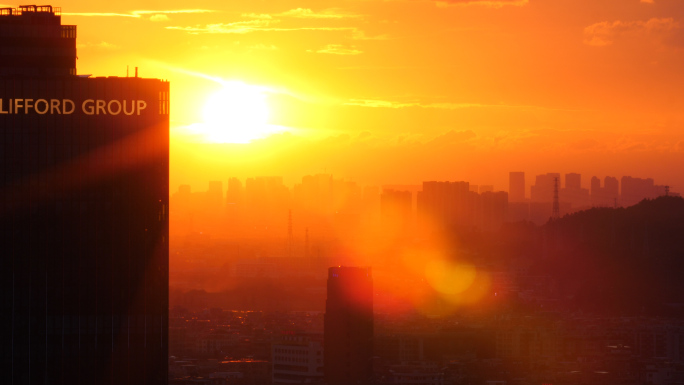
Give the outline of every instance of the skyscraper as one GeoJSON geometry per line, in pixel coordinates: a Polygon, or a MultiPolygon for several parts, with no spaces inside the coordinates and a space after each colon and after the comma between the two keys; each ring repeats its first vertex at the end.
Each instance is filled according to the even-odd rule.
{"type": "Polygon", "coordinates": [[[525,202],[525,176],[524,172],[509,172],[509,198],[510,202],[525,202]]]}
{"type": "Polygon", "coordinates": [[[371,269],[362,267],[330,267],[328,273],[326,309],[324,321],[324,375],[326,384],[331,385],[338,384],[342,385],[371,383],[372,377],[373,329],[373,291],[371,269]]]}
{"type": "Polygon", "coordinates": [[[553,202],[554,191],[555,181],[558,177],[559,185],[560,189],[560,173],[546,173],[548,174],[540,175],[536,175],[535,185],[531,186],[531,201],[536,202],[553,202]]]}
{"type": "Polygon", "coordinates": [[[0,46],[4,55],[0,65],[0,249],[3,253],[0,263],[0,354],[4,384],[163,384],[167,383],[168,285],[168,231],[169,83],[155,79],[76,76],[76,26],[61,26],[60,9],[49,6],[26,6],[0,10],[0,46]]]}

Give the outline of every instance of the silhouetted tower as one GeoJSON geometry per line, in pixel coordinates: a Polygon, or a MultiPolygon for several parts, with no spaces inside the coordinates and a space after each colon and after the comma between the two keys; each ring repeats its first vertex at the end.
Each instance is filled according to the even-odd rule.
{"type": "Polygon", "coordinates": [[[326,309],[324,317],[324,376],[326,384],[333,385],[368,384],[372,381],[373,327],[373,291],[371,271],[369,267],[341,267],[330,267],[328,271],[326,309]]]}
{"type": "Polygon", "coordinates": [[[61,9],[47,5],[25,5],[18,8],[0,8],[0,116],[0,326],[0,361],[1,383],[17,385],[51,384],[168,385],[169,231],[169,83],[158,79],[76,76],[76,25],[61,25],[61,9]]]}
{"type": "Polygon", "coordinates": [[[665,196],[669,196],[669,191],[670,187],[671,186],[667,185],[665,187],[665,196]]]}
{"type": "Polygon", "coordinates": [[[559,201],[559,178],[555,176],[554,181],[554,187],[553,206],[551,219],[555,220],[560,218],[559,201]]]}

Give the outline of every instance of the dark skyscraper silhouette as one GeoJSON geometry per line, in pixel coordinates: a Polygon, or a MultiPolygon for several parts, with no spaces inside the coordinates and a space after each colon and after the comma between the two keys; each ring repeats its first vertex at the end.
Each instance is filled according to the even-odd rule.
{"type": "Polygon", "coordinates": [[[0,23],[3,29],[0,33],[0,49],[2,60],[0,60],[0,76],[64,76],[76,74],[76,25],[61,25],[61,8],[45,5],[40,6],[32,5],[24,5],[17,8],[0,8],[0,23]]]}
{"type": "Polygon", "coordinates": [[[75,77],[75,26],[61,26],[60,10],[47,6],[23,6],[18,9],[3,9],[0,13],[0,46],[3,53],[0,69],[0,283],[0,353],[3,384],[163,384],[167,383],[168,261],[169,83],[155,79],[75,77]]]}
{"type": "Polygon", "coordinates": [[[362,267],[330,267],[328,273],[326,310],[324,322],[324,366],[325,382],[329,385],[342,384],[346,385],[371,383],[372,377],[373,329],[373,290],[371,269],[362,267]]]}

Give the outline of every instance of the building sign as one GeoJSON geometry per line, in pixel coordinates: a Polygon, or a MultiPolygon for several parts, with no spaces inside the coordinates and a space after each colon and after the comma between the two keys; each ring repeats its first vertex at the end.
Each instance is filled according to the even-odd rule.
{"type": "Polygon", "coordinates": [[[88,99],[81,102],[77,103],[70,99],[4,99],[0,98],[0,114],[27,115],[34,114],[43,115],[47,114],[52,115],[70,115],[77,111],[79,111],[86,115],[140,115],[142,111],[147,108],[147,103],[143,100],[118,100],[88,99]]]}

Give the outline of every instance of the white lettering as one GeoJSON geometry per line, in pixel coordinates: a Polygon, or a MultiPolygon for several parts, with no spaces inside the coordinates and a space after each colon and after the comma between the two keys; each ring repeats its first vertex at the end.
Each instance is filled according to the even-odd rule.
{"type": "Polygon", "coordinates": [[[34,108],[37,113],[42,115],[43,114],[47,113],[49,109],[49,104],[47,100],[43,99],[38,99],[35,104],[34,108]],[[40,110],[39,107],[40,102],[45,104],[45,108],[44,110],[40,110]]]}
{"type": "Polygon", "coordinates": [[[95,113],[94,104],[94,100],[92,99],[87,99],[89,100],[85,100],[82,104],[82,109],[84,113],[88,115],[92,115],[95,113]]]}

